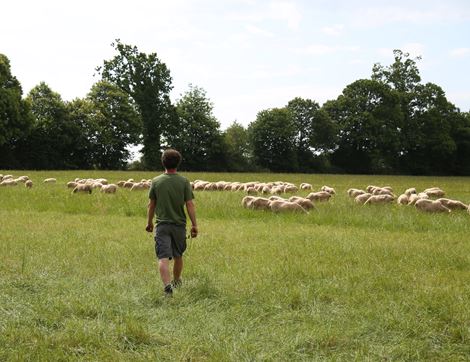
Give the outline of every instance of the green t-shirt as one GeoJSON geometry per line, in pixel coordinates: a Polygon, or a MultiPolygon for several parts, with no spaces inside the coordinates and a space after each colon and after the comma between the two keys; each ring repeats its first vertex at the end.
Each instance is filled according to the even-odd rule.
{"type": "Polygon", "coordinates": [[[192,188],[188,180],[184,177],[177,174],[162,174],[154,178],[149,193],[149,198],[156,201],[156,207],[155,211],[157,224],[164,223],[169,223],[181,225],[186,225],[186,216],[184,210],[184,206],[187,201],[194,199],[192,188]]]}

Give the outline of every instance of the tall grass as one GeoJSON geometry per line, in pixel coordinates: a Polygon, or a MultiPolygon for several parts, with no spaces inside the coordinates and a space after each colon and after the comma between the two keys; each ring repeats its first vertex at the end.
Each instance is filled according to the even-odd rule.
{"type": "Polygon", "coordinates": [[[470,353],[470,214],[456,211],[449,215],[427,215],[410,208],[393,205],[366,207],[355,205],[344,192],[349,187],[364,187],[368,184],[390,185],[398,192],[412,186],[422,189],[436,185],[442,187],[452,197],[470,203],[470,179],[463,178],[319,175],[233,174],[184,174],[191,179],[238,181],[270,181],[311,182],[317,188],[325,184],[335,187],[338,193],[329,203],[319,204],[309,215],[281,215],[243,209],[239,203],[244,194],[236,192],[196,192],[196,201],[201,236],[190,241],[185,258],[184,285],[171,299],[165,299],[156,269],[153,237],[145,232],[147,193],[121,190],[115,195],[73,195],[63,185],[75,177],[106,177],[111,181],[133,177],[137,179],[154,177],[151,173],[99,172],[18,172],[14,175],[27,174],[36,182],[33,188],[0,188],[0,360],[192,360],[196,361],[289,360],[468,360],[470,353]],[[45,185],[40,182],[45,177],[58,177],[57,185],[45,185]]]}

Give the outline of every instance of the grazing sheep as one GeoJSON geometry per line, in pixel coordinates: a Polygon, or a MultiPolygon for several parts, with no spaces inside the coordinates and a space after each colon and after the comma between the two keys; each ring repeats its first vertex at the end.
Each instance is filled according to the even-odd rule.
{"type": "Polygon", "coordinates": [[[329,200],[332,195],[331,193],[324,191],[320,191],[318,192],[310,193],[310,194],[306,196],[306,198],[312,201],[314,201],[325,202],[329,200]]]}
{"type": "Polygon", "coordinates": [[[83,193],[88,192],[90,195],[92,192],[92,186],[89,184],[77,184],[77,186],[73,189],[72,193],[83,192],[83,193]]]}
{"type": "Polygon", "coordinates": [[[108,185],[109,183],[107,179],[103,178],[98,178],[100,179],[95,179],[95,182],[98,182],[102,184],[103,185],[108,185]]]}
{"type": "Polygon", "coordinates": [[[72,188],[72,189],[76,187],[78,183],[75,181],[71,181],[66,184],[67,188],[72,188]]]}
{"type": "Polygon", "coordinates": [[[271,201],[278,200],[285,201],[287,200],[279,196],[273,195],[268,198],[271,201]]]}
{"type": "Polygon", "coordinates": [[[398,197],[397,202],[400,205],[408,205],[409,201],[409,196],[407,194],[403,194],[398,197]]]}
{"type": "Polygon", "coordinates": [[[257,195],[258,193],[258,191],[253,187],[249,187],[246,189],[246,193],[249,195],[257,195]]]}
{"type": "Polygon", "coordinates": [[[303,190],[313,190],[313,186],[311,184],[307,183],[301,183],[300,185],[300,189],[303,190]]]}
{"type": "Polygon", "coordinates": [[[325,191],[331,194],[336,194],[335,190],[333,189],[335,188],[333,188],[325,185],[321,187],[321,191],[325,191]]]}
{"type": "Polygon", "coordinates": [[[429,197],[435,197],[442,198],[444,195],[445,197],[445,192],[442,190],[436,187],[436,188],[427,189],[422,192],[426,193],[429,197]]]}
{"type": "Polygon", "coordinates": [[[417,194],[417,192],[416,188],[409,188],[405,190],[404,194],[408,196],[409,198],[411,195],[412,194],[417,194]]]}
{"type": "Polygon", "coordinates": [[[9,179],[3,180],[0,184],[0,186],[16,186],[17,184],[17,182],[13,179],[7,178],[9,179]]]}
{"type": "Polygon", "coordinates": [[[269,206],[273,212],[277,213],[280,212],[294,212],[309,213],[299,204],[294,202],[275,200],[276,201],[271,201],[269,206]]]}
{"type": "Polygon", "coordinates": [[[422,211],[434,213],[437,212],[445,212],[449,213],[452,211],[438,201],[431,200],[427,199],[421,199],[416,201],[415,206],[417,209],[422,211]]]}
{"type": "Polygon", "coordinates": [[[394,197],[396,197],[395,196],[392,191],[391,191],[387,188],[375,188],[373,192],[371,193],[374,195],[390,195],[394,197]]]}
{"type": "Polygon", "coordinates": [[[242,200],[242,202],[241,203],[244,208],[247,208],[248,207],[248,203],[254,199],[256,198],[252,196],[245,196],[242,200]]]}
{"type": "Polygon", "coordinates": [[[382,194],[384,195],[374,195],[370,196],[364,204],[365,205],[378,204],[382,204],[389,203],[393,202],[394,198],[393,196],[386,194],[382,194]]]}
{"type": "Polygon", "coordinates": [[[287,201],[296,203],[300,205],[306,210],[314,209],[314,205],[312,201],[308,199],[302,197],[297,196],[293,196],[287,201]]]}
{"type": "Polygon", "coordinates": [[[284,191],[284,187],[282,186],[277,186],[273,187],[270,191],[271,194],[282,194],[284,191]]]}
{"type": "Polygon", "coordinates": [[[32,180],[26,180],[25,183],[25,187],[27,188],[31,188],[33,187],[33,183],[32,180]]]}
{"type": "Polygon", "coordinates": [[[421,192],[416,195],[421,199],[429,199],[429,195],[427,193],[421,192]]]}
{"type": "Polygon", "coordinates": [[[145,183],[140,182],[138,183],[133,184],[133,186],[129,189],[132,191],[134,191],[143,190],[147,188],[145,184],[145,183]]]}
{"type": "Polygon", "coordinates": [[[19,182],[23,182],[23,183],[27,181],[28,179],[29,181],[29,177],[27,176],[21,176],[17,178],[16,181],[19,182]]]}
{"type": "Polygon", "coordinates": [[[126,181],[123,185],[122,187],[124,188],[128,188],[130,189],[134,186],[134,182],[132,182],[126,181]]]}
{"type": "Polygon", "coordinates": [[[271,202],[269,199],[260,197],[255,197],[255,198],[251,200],[247,203],[247,207],[251,209],[260,210],[265,210],[269,208],[269,203],[271,202]]]}
{"type": "Polygon", "coordinates": [[[127,182],[122,180],[120,181],[118,181],[117,184],[118,187],[124,187],[124,184],[127,182]]]}
{"type": "Polygon", "coordinates": [[[13,175],[9,174],[8,175],[4,175],[2,178],[2,181],[9,180],[7,179],[12,179],[14,178],[13,175]]]}
{"type": "Polygon", "coordinates": [[[58,181],[54,178],[47,178],[43,180],[43,183],[49,184],[53,184],[57,182],[58,181]]]}
{"type": "Polygon", "coordinates": [[[365,194],[361,194],[355,197],[354,201],[359,204],[363,204],[362,205],[373,195],[370,193],[363,193],[365,194]]]}
{"type": "Polygon", "coordinates": [[[284,188],[284,192],[287,193],[294,193],[298,191],[298,188],[294,185],[286,185],[284,188]]]}
{"type": "Polygon", "coordinates": [[[411,194],[408,199],[409,199],[408,204],[409,205],[414,205],[416,202],[417,201],[421,199],[417,194],[411,194]]]}
{"type": "Polygon", "coordinates": [[[435,201],[438,201],[446,207],[452,210],[459,210],[457,209],[463,210],[467,210],[469,206],[460,201],[446,198],[440,198],[435,201]]]}
{"type": "Polygon", "coordinates": [[[100,190],[101,192],[106,193],[113,193],[113,194],[117,192],[118,186],[115,184],[106,184],[108,185],[103,185],[100,190]]]}
{"type": "Polygon", "coordinates": [[[371,193],[372,194],[375,189],[379,188],[378,186],[370,185],[368,185],[366,189],[368,193],[371,193]]]}
{"type": "Polygon", "coordinates": [[[359,195],[367,193],[366,192],[366,191],[359,189],[353,188],[351,188],[347,190],[348,195],[352,198],[354,198],[359,195]]]}

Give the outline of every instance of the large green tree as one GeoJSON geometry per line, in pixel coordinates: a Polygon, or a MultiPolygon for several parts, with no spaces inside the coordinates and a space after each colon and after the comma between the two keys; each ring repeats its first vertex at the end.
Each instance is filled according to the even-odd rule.
{"type": "Polygon", "coordinates": [[[247,129],[245,128],[239,123],[235,121],[223,132],[224,139],[227,147],[227,157],[228,169],[231,171],[241,172],[251,170],[253,169],[249,136],[247,129]]]}
{"type": "Polygon", "coordinates": [[[177,101],[176,108],[177,122],[172,122],[165,133],[165,138],[168,146],[178,149],[183,155],[182,169],[191,170],[198,170],[217,171],[226,169],[226,147],[220,129],[220,125],[213,113],[213,105],[202,88],[190,85],[189,90],[177,101]]]}
{"type": "Polygon", "coordinates": [[[401,149],[400,133],[403,126],[403,118],[400,107],[399,97],[396,91],[392,89],[387,85],[374,80],[363,79],[354,82],[346,87],[343,92],[336,100],[324,103],[324,108],[336,123],[339,131],[336,149],[332,156],[333,162],[347,172],[362,173],[387,173],[395,171],[398,156],[401,149]]]}
{"type": "Polygon", "coordinates": [[[141,121],[139,115],[132,105],[128,95],[121,90],[117,86],[105,81],[101,81],[93,85],[87,99],[92,103],[90,120],[91,126],[96,132],[92,141],[94,147],[93,158],[95,167],[102,169],[120,169],[125,168],[129,154],[129,146],[137,144],[140,139],[141,121]]]}
{"type": "Polygon", "coordinates": [[[295,144],[297,155],[297,159],[301,171],[311,171],[316,168],[316,160],[320,154],[324,154],[335,144],[335,127],[327,112],[320,108],[319,104],[312,100],[308,99],[303,99],[298,97],[288,102],[287,108],[292,114],[292,118],[295,129],[295,144]]]}
{"type": "Polygon", "coordinates": [[[30,111],[29,103],[22,99],[22,88],[17,78],[12,75],[9,60],[5,55],[0,54],[0,167],[15,167],[19,166],[15,157],[15,149],[19,141],[27,136],[31,126],[32,118],[30,111]]]}
{"type": "Polygon", "coordinates": [[[257,165],[270,170],[279,172],[296,171],[298,167],[295,142],[296,130],[291,112],[286,108],[273,108],[275,109],[264,110],[258,113],[256,120],[250,124],[249,129],[254,158],[257,165]]]}
{"type": "Polygon", "coordinates": [[[24,164],[31,168],[42,169],[61,169],[76,168],[74,152],[76,140],[80,137],[80,129],[69,119],[66,106],[59,94],[55,92],[45,83],[41,82],[38,86],[34,87],[29,93],[27,98],[31,105],[31,110],[34,118],[33,125],[31,132],[21,147],[23,160],[24,164]]]}
{"type": "Polygon", "coordinates": [[[149,169],[156,169],[160,167],[161,142],[162,134],[167,124],[173,121],[169,94],[172,88],[172,80],[169,69],[158,57],[156,53],[147,54],[139,51],[136,46],[126,45],[117,40],[112,45],[119,54],[110,60],[105,60],[103,66],[96,69],[104,79],[116,85],[133,99],[142,119],[143,163],[149,169]]]}

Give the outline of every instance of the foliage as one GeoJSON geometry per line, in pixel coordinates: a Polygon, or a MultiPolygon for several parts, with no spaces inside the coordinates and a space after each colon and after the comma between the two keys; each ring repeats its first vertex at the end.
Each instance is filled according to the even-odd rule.
{"type": "Polygon", "coordinates": [[[248,131],[242,125],[235,121],[223,132],[224,139],[227,149],[227,156],[228,168],[230,171],[241,172],[250,170],[253,168],[253,164],[251,148],[248,131]]]}
{"type": "Polygon", "coordinates": [[[177,122],[172,122],[165,135],[167,145],[180,151],[183,156],[183,161],[181,165],[181,169],[188,170],[205,170],[212,171],[224,169],[226,166],[226,150],[219,123],[213,115],[213,105],[207,97],[205,92],[202,88],[190,85],[189,90],[177,101],[176,108],[177,122]]]}
{"type": "Polygon", "coordinates": [[[160,169],[161,138],[166,126],[174,121],[169,93],[172,89],[170,72],[166,65],[158,58],[156,53],[147,54],[140,52],[136,46],[126,45],[117,40],[111,45],[119,54],[110,60],[105,60],[103,66],[97,68],[104,80],[116,85],[133,99],[142,120],[143,163],[149,169],[160,169]]]}
{"type": "Polygon", "coordinates": [[[298,165],[295,144],[296,129],[291,112],[285,108],[276,108],[265,110],[258,113],[256,120],[250,124],[249,129],[255,162],[260,166],[272,171],[292,171],[297,170],[298,165]]]}

